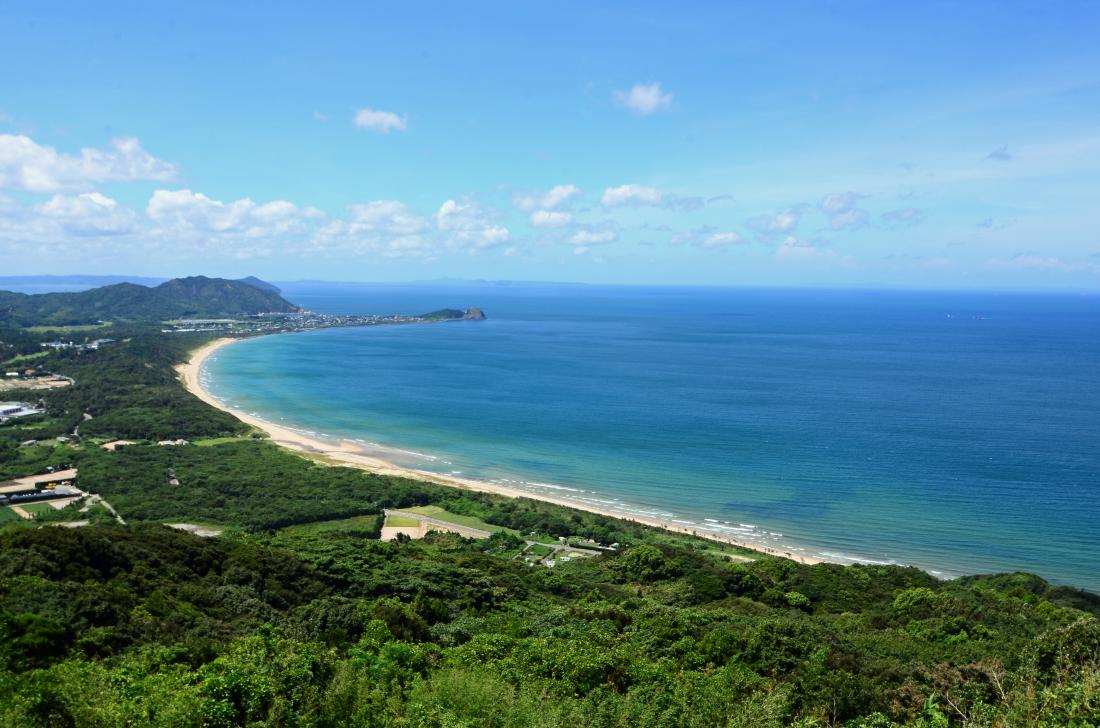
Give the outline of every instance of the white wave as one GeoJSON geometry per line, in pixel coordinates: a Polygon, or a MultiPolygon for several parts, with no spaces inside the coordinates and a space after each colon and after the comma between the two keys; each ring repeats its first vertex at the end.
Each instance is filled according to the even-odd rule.
{"type": "Polygon", "coordinates": [[[554,484],[531,481],[526,481],[525,484],[534,487],[551,489],[574,492],[583,492],[576,488],[568,487],[554,484]]]}

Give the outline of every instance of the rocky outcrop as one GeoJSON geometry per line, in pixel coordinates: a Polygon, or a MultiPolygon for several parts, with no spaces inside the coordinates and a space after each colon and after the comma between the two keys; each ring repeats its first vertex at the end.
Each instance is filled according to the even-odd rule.
{"type": "Polygon", "coordinates": [[[468,307],[462,315],[462,320],[485,320],[486,316],[482,310],[476,307],[468,307]]]}

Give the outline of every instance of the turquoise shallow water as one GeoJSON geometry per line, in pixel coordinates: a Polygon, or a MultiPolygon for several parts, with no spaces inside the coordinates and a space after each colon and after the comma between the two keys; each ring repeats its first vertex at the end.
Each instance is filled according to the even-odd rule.
{"type": "Polygon", "coordinates": [[[204,372],[213,394],[260,417],[335,437],[353,438],[408,466],[493,480],[664,518],[830,559],[909,563],[946,575],[1024,569],[1057,581],[1100,590],[1100,298],[1075,296],[532,286],[319,286],[287,285],[286,297],[317,311],[415,313],[447,306],[481,305],[489,321],[335,330],[253,339],[225,348],[204,372]]]}

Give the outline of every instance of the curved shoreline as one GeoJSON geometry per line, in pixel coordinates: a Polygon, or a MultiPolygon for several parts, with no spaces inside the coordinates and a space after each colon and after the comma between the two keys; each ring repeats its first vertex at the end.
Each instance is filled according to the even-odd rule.
{"type": "Polygon", "coordinates": [[[228,413],[248,424],[267,433],[273,443],[305,455],[322,456],[343,465],[359,468],[373,473],[431,482],[435,484],[515,498],[527,498],[594,513],[616,519],[634,522],[671,532],[703,538],[757,552],[786,558],[806,564],[824,563],[826,559],[774,548],[722,535],[705,529],[693,528],[643,516],[620,513],[573,500],[477,480],[399,466],[384,459],[362,453],[362,448],[345,439],[335,444],[259,418],[228,406],[205,389],[201,380],[202,367],[212,354],[225,346],[241,339],[225,337],[211,342],[191,352],[191,360],[176,367],[185,388],[208,405],[228,413]]]}

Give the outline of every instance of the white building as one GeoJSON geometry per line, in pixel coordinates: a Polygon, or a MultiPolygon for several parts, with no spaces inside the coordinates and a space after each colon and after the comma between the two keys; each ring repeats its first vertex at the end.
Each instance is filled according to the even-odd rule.
{"type": "Polygon", "coordinates": [[[39,414],[41,410],[35,409],[32,405],[22,402],[0,402],[0,417],[5,419],[39,414]]]}

